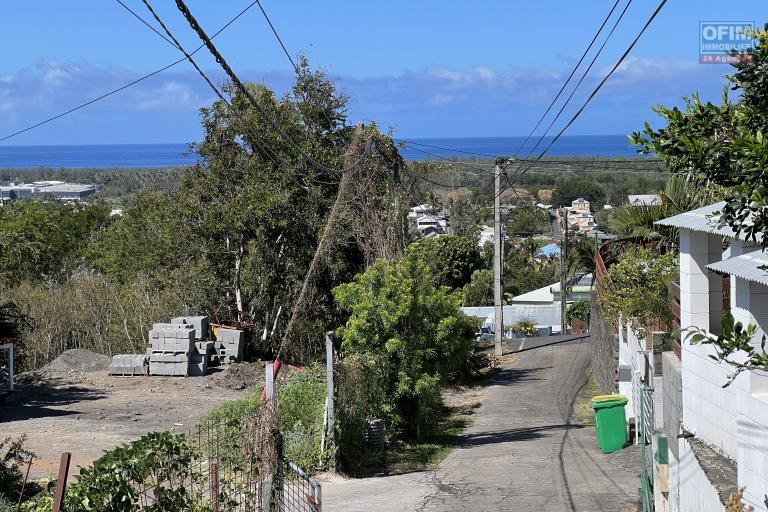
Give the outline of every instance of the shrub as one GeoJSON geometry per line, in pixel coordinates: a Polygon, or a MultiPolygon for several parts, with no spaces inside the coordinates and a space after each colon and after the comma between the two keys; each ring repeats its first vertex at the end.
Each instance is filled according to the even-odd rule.
{"type": "Polygon", "coordinates": [[[424,263],[407,258],[400,262],[378,261],[363,273],[356,276],[353,282],[334,288],[334,297],[341,308],[351,313],[348,321],[338,332],[343,341],[341,349],[343,357],[354,354],[364,354],[378,358],[385,371],[385,400],[390,411],[392,423],[418,439],[434,408],[436,383],[454,379],[466,370],[473,343],[474,322],[460,311],[460,294],[445,287],[436,288],[424,263]]]}
{"type": "Polygon", "coordinates": [[[195,453],[183,436],[170,432],[152,432],[132,443],[116,448],[94,462],[91,468],[82,468],[75,483],[69,486],[65,500],[65,508],[68,512],[95,511],[134,511],[140,506],[140,489],[153,489],[152,493],[156,501],[155,505],[146,510],[201,510],[200,505],[184,485],[187,478],[202,478],[191,473],[190,469],[195,453]]]}
{"type": "Polygon", "coordinates": [[[647,327],[655,320],[671,321],[672,315],[668,286],[678,273],[677,257],[671,253],[661,255],[644,248],[634,247],[621,256],[620,260],[609,268],[605,278],[599,282],[598,302],[602,311],[607,319],[615,324],[621,316],[624,320],[634,320],[638,326],[632,326],[639,337],[646,337],[647,327]]]}
{"type": "Polygon", "coordinates": [[[527,317],[522,318],[512,326],[512,331],[519,334],[523,335],[525,337],[530,337],[535,335],[537,331],[534,320],[527,317]]]}
{"type": "Polygon", "coordinates": [[[572,320],[577,319],[583,322],[586,322],[591,312],[591,301],[587,300],[579,300],[567,307],[566,315],[569,321],[574,321],[572,320]]]}
{"type": "Polygon", "coordinates": [[[292,373],[283,386],[280,387],[278,395],[278,409],[280,416],[280,427],[283,434],[285,454],[298,465],[307,470],[316,470],[324,466],[324,461],[321,457],[320,450],[327,391],[324,366],[315,365],[308,367],[305,371],[292,373]]]}
{"type": "Polygon", "coordinates": [[[22,435],[19,439],[14,439],[6,436],[0,443],[0,498],[6,498],[11,501],[18,500],[23,482],[23,475],[21,469],[30,459],[34,455],[23,447],[26,436],[22,435]]]}
{"type": "Polygon", "coordinates": [[[391,433],[393,412],[386,397],[386,374],[384,365],[380,358],[371,354],[353,354],[342,359],[336,367],[337,385],[336,408],[338,459],[343,468],[350,471],[355,471],[368,460],[371,454],[365,443],[363,435],[369,421],[375,419],[385,419],[385,433],[391,433]]]}

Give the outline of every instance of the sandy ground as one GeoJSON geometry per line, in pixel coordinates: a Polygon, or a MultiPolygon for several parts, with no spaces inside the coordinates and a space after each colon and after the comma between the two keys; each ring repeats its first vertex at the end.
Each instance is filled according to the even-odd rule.
{"type": "Polygon", "coordinates": [[[37,455],[30,474],[32,480],[56,478],[61,451],[72,452],[71,476],[78,473],[78,467],[88,465],[106,451],[120,444],[137,439],[147,432],[173,429],[186,433],[205,417],[211,409],[227,401],[244,397],[261,387],[263,367],[260,363],[243,363],[219,369],[204,377],[116,377],[107,375],[105,371],[85,372],[76,370],[46,372],[18,386],[16,391],[7,396],[5,404],[0,406],[0,436],[27,434],[26,446],[37,455]]]}

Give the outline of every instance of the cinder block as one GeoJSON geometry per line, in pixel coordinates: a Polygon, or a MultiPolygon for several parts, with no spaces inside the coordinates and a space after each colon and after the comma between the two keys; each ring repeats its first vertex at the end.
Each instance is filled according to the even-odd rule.
{"type": "Polygon", "coordinates": [[[150,364],[155,363],[180,363],[187,364],[189,361],[189,356],[185,353],[154,353],[150,355],[150,364]]]}
{"type": "Polygon", "coordinates": [[[188,376],[189,372],[189,363],[178,363],[154,362],[150,361],[149,370],[150,375],[163,376],[188,376]]]}
{"type": "Polygon", "coordinates": [[[187,316],[185,317],[176,317],[171,320],[171,323],[176,324],[184,324],[191,325],[195,331],[195,339],[207,339],[209,334],[209,318],[206,316],[187,316]]]}

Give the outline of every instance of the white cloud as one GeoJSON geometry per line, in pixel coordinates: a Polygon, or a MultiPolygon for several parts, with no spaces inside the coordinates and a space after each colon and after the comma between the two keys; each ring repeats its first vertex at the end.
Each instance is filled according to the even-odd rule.
{"type": "MultiPolygon", "coordinates": [[[[510,135],[527,133],[554,96],[565,78],[565,72],[551,67],[496,67],[483,63],[467,68],[433,66],[392,75],[362,78],[332,77],[351,98],[350,123],[362,119],[377,121],[382,126],[394,126],[402,136],[433,136],[510,135]]],[[[705,98],[718,98],[726,68],[687,61],[660,60],[632,57],[621,66],[569,133],[620,133],[638,129],[646,119],[654,119],[649,107],[659,102],[667,103],[695,90],[702,90],[705,98]]],[[[86,63],[41,62],[0,78],[0,133],[14,131],[91,99],[140,77],[141,73],[114,66],[98,66],[86,63]]],[[[199,130],[198,108],[212,102],[215,96],[196,73],[181,66],[148,79],[78,112],[72,119],[73,126],[97,115],[100,123],[114,118],[125,127],[125,132],[152,117],[172,116],[179,126],[179,140],[187,140],[185,134],[199,130]]],[[[290,87],[293,77],[289,71],[244,71],[240,75],[245,80],[264,82],[281,94],[290,87]]],[[[590,75],[574,99],[574,105],[579,105],[607,70],[602,69],[590,75]]],[[[209,76],[217,84],[223,80],[223,73],[211,71],[209,76]]],[[[89,133],[83,133],[83,142],[88,142],[89,133]]]]}

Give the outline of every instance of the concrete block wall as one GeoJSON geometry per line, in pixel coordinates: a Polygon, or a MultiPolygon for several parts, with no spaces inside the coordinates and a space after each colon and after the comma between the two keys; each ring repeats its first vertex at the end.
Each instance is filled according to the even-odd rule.
{"type": "Polygon", "coordinates": [[[696,457],[688,439],[679,439],[678,451],[680,455],[678,465],[676,469],[678,479],[680,483],[680,493],[678,507],[679,512],[725,512],[725,507],[721,501],[720,494],[704,471],[696,457]]]}
{"type": "Polygon", "coordinates": [[[219,364],[226,364],[233,362],[241,361],[244,356],[244,332],[240,330],[219,328],[217,336],[217,340],[214,344],[214,349],[219,364]]]}
{"type": "Polygon", "coordinates": [[[598,305],[595,294],[593,294],[589,328],[591,339],[592,355],[590,368],[600,394],[611,394],[617,391],[617,382],[618,360],[616,347],[618,340],[613,328],[605,319],[598,305]]]}
{"type": "Polygon", "coordinates": [[[195,332],[194,337],[198,340],[208,339],[209,335],[209,318],[206,316],[187,316],[185,317],[176,317],[171,320],[171,324],[184,325],[191,325],[195,332]]]}
{"type": "Polygon", "coordinates": [[[680,322],[682,331],[682,395],[683,411],[682,422],[685,428],[707,443],[712,445],[734,459],[737,453],[736,430],[736,402],[734,389],[721,387],[727,382],[730,372],[729,367],[710,358],[714,353],[713,348],[703,345],[692,345],[686,341],[685,330],[692,326],[706,328],[713,332],[719,332],[722,315],[723,277],[705,268],[709,264],[723,259],[722,236],[680,229],[680,322]]]}

